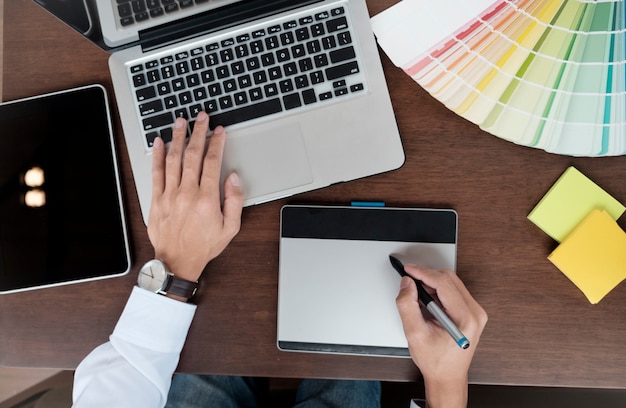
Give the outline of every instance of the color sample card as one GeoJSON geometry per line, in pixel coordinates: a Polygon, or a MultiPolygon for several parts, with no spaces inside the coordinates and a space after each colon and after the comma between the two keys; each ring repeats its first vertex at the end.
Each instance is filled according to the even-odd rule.
{"type": "Polygon", "coordinates": [[[626,209],[623,205],[574,167],[569,167],[540,201],[527,217],[530,220],[556,241],[561,242],[595,209],[605,210],[613,220],[617,220],[626,209]]]}
{"type": "Polygon", "coordinates": [[[550,152],[578,156],[626,155],[626,6],[623,1],[539,0],[487,0],[434,2],[425,0],[404,0],[372,18],[372,25],[380,45],[393,62],[448,108],[496,136],[522,145],[544,149],[550,152]]]}
{"type": "Polygon", "coordinates": [[[584,294],[592,304],[596,304],[626,277],[626,234],[606,211],[594,210],[576,228],[552,253],[549,258],[584,294]]]}

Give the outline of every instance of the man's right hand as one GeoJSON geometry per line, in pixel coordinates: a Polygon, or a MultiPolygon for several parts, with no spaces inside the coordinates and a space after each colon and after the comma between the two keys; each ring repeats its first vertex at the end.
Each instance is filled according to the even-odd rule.
{"type": "Polygon", "coordinates": [[[422,373],[425,382],[427,403],[429,407],[444,407],[448,408],[467,407],[467,385],[469,368],[480,337],[488,319],[485,311],[470,294],[465,286],[455,273],[449,270],[441,271],[413,265],[405,265],[406,272],[423,283],[428,291],[436,293],[443,309],[470,341],[470,347],[464,350],[459,347],[448,333],[436,320],[424,318],[418,300],[418,292],[414,281],[408,277],[402,278],[400,291],[396,301],[406,337],[408,341],[411,357],[422,373]]]}

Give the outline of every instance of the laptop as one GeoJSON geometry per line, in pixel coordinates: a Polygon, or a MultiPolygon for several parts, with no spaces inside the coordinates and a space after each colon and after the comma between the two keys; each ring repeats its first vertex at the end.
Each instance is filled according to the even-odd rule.
{"type": "Polygon", "coordinates": [[[277,343],[279,350],[287,351],[368,355],[375,356],[409,357],[408,346],[396,305],[401,278],[389,262],[391,253],[405,263],[415,263],[436,269],[456,269],[457,228],[457,213],[450,209],[344,207],[288,205],[282,208],[281,215],[277,327],[277,343]]]}
{"type": "MultiPolygon", "coordinates": [[[[210,114],[210,129],[223,124],[228,132],[222,171],[223,178],[235,170],[240,177],[247,206],[395,169],[404,163],[404,155],[368,14],[365,0],[215,0],[190,4],[184,0],[153,0],[164,10],[153,18],[137,17],[131,1],[132,23],[120,16],[120,8],[128,3],[123,0],[96,0],[104,40],[119,47],[128,41],[129,47],[112,53],[109,66],[143,216],[147,222],[151,197],[152,144],[157,135],[170,142],[175,117],[187,117],[191,133],[196,115],[203,110],[210,114]],[[167,4],[176,4],[178,9],[167,12],[167,4]]],[[[153,1],[145,0],[149,16],[153,1]]]]}

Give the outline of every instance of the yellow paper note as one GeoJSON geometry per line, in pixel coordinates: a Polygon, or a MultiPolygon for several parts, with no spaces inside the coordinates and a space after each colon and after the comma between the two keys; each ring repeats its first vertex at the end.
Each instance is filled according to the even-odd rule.
{"type": "Polygon", "coordinates": [[[592,210],[599,209],[607,211],[614,220],[618,219],[625,210],[624,206],[574,167],[569,167],[546,194],[528,216],[529,219],[546,233],[558,242],[562,242],[592,210]]]}
{"type": "Polygon", "coordinates": [[[626,277],[626,234],[606,211],[594,210],[548,257],[585,295],[592,304],[597,303],[626,277]]]}

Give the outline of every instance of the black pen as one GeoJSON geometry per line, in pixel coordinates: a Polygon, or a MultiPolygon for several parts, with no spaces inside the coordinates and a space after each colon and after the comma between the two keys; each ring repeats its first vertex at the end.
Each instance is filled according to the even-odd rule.
{"type": "Polygon", "coordinates": [[[401,261],[392,255],[389,255],[389,260],[396,271],[402,276],[407,276],[414,280],[416,284],[418,292],[418,297],[435,318],[451,336],[456,343],[463,349],[467,349],[470,345],[469,341],[447,315],[439,306],[425,289],[420,281],[407,274],[401,261]]]}

